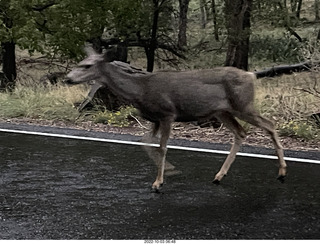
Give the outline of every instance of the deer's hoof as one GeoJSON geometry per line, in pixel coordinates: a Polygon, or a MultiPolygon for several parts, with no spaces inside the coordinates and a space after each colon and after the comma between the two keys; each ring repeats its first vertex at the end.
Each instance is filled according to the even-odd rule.
{"type": "Polygon", "coordinates": [[[285,175],[280,175],[277,177],[277,181],[278,180],[282,183],[286,182],[285,181],[285,175]]]}
{"type": "Polygon", "coordinates": [[[161,193],[160,190],[162,188],[163,184],[164,183],[161,184],[158,186],[153,185],[151,191],[153,193],[159,193],[157,194],[161,193]]]}
{"type": "Polygon", "coordinates": [[[215,179],[211,182],[216,185],[220,185],[220,180],[216,179],[215,179]]]}
{"type": "Polygon", "coordinates": [[[151,191],[151,193],[161,194],[165,194],[159,190],[161,189],[156,188],[158,189],[152,188],[151,191]]]}
{"type": "Polygon", "coordinates": [[[215,175],[214,181],[213,179],[212,183],[218,185],[219,185],[221,181],[226,175],[226,174],[219,172],[215,175]]]}
{"type": "Polygon", "coordinates": [[[152,186],[152,191],[156,193],[159,193],[161,188],[163,185],[163,183],[158,182],[160,181],[155,181],[152,186]]]}

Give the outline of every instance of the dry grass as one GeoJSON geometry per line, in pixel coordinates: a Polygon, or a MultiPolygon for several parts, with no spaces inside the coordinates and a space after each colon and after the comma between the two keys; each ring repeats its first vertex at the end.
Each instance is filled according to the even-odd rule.
{"type": "Polygon", "coordinates": [[[309,72],[290,75],[286,75],[274,78],[266,78],[257,81],[256,90],[256,105],[260,112],[267,117],[271,118],[277,122],[278,127],[280,134],[284,135],[315,139],[320,137],[319,127],[311,117],[312,114],[320,112],[320,72],[309,72]]]}
{"type": "Polygon", "coordinates": [[[87,93],[87,88],[84,86],[75,86],[71,87],[63,85],[49,86],[38,85],[30,86],[25,86],[17,84],[16,89],[11,93],[0,93],[0,117],[6,118],[22,117],[44,119],[57,119],[75,121],[79,114],[77,110],[74,106],[74,104],[83,100],[87,93]]]}
{"type": "Polygon", "coordinates": [[[41,78],[48,73],[57,72],[66,72],[68,69],[67,64],[64,64],[45,59],[38,54],[31,57],[26,51],[22,51],[18,49],[17,52],[17,61],[18,75],[15,88],[11,93],[9,92],[0,93],[0,118],[25,118],[58,120],[75,121],[79,114],[74,104],[82,101],[87,96],[88,90],[88,86],[83,85],[77,86],[69,86],[59,83],[56,85],[52,85],[47,82],[41,82],[41,78]]]}
{"type": "Polygon", "coordinates": [[[282,119],[287,120],[294,119],[298,117],[302,118],[306,117],[319,110],[320,97],[315,94],[310,94],[316,84],[320,87],[320,73],[310,73],[302,73],[291,75],[285,75],[274,78],[267,78],[258,80],[256,86],[256,99],[261,112],[267,115],[277,116],[278,121],[282,119]]]}

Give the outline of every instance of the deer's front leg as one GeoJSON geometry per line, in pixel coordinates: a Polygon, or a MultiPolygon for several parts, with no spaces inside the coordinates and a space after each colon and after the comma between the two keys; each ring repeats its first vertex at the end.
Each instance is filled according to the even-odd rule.
{"type": "MultiPolygon", "coordinates": [[[[158,168],[159,162],[159,148],[149,146],[145,145],[144,147],[143,145],[144,150],[145,150],[149,157],[156,165],[158,168]]],[[[142,142],[146,143],[150,143],[154,144],[159,143],[156,136],[155,135],[157,132],[152,131],[152,132],[145,134],[142,139],[142,142]]],[[[173,175],[178,174],[181,172],[179,171],[175,170],[175,166],[170,163],[167,160],[165,163],[165,175],[173,175]]]]}
{"type": "Polygon", "coordinates": [[[159,146],[161,147],[156,150],[159,150],[157,162],[158,171],[156,179],[152,186],[152,190],[153,189],[157,191],[158,191],[162,185],[164,181],[164,173],[166,158],[167,147],[163,147],[159,146]]]}

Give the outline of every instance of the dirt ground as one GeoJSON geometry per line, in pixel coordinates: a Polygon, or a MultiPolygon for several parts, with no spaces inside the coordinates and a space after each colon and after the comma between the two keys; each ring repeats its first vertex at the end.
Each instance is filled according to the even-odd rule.
{"type": "MultiPolygon", "coordinates": [[[[141,136],[150,129],[151,125],[148,121],[141,121],[133,123],[131,126],[125,127],[116,127],[99,123],[87,122],[71,123],[59,121],[53,121],[22,118],[24,119],[14,119],[0,120],[0,122],[4,122],[14,124],[25,124],[46,126],[64,128],[69,128],[80,129],[90,131],[104,132],[135,135],[141,136]]],[[[217,129],[210,127],[201,128],[201,127],[192,123],[174,123],[171,135],[171,139],[184,139],[192,141],[199,141],[216,143],[229,144],[233,142],[233,135],[225,127],[217,128],[217,129]]],[[[313,140],[305,140],[300,138],[284,137],[280,138],[283,147],[286,151],[287,149],[301,151],[320,151],[320,145],[319,141],[313,140]]],[[[253,127],[251,127],[247,137],[243,144],[244,145],[273,148],[272,142],[269,136],[261,130],[253,127]]]]}

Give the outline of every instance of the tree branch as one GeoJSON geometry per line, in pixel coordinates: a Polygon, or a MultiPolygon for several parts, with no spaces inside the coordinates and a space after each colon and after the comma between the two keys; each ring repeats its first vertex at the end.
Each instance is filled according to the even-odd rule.
{"type": "Polygon", "coordinates": [[[320,93],[317,93],[317,91],[312,91],[311,89],[301,88],[295,88],[293,89],[298,90],[312,95],[316,97],[320,98],[320,93]]]}
{"type": "Polygon", "coordinates": [[[186,58],[183,54],[178,51],[178,48],[174,47],[173,46],[162,43],[158,43],[158,47],[162,49],[166,50],[170,52],[176,56],[183,59],[187,59],[186,58]]]}
{"type": "Polygon", "coordinates": [[[304,41],[302,39],[297,32],[292,29],[292,28],[288,26],[286,27],[287,29],[290,33],[292,35],[297,38],[299,42],[300,42],[304,41]]]}
{"type": "MultiPolygon", "coordinates": [[[[157,42],[157,48],[163,49],[168,51],[175,55],[176,56],[183,59],[187,59],[186,58],[181,52],[178,51],[182,51],[179,48],[173,45],[165,44],[166,43],[157,42]]],[[[129,39],[125,41],[128,47],[132,47],[134,46],[139,47],[143,47],[144,48],[148,46],[149,40],[140,38],[137,40],[129,40],[129,39]]],[[[113,45],[118,44],[121,42],[119,39],[115,38],[110,38],[112,39],[105,40],[101,40],[102,45],[107,48],[109,45],[113,45]]]]}
{"type": "Polygon", "coordinates": [[[40,12],[48,8],[57,4],[55,0],[53,0],[49,2],[44,5],[36,5],[32,7],[32,10],[40,12]]]}

